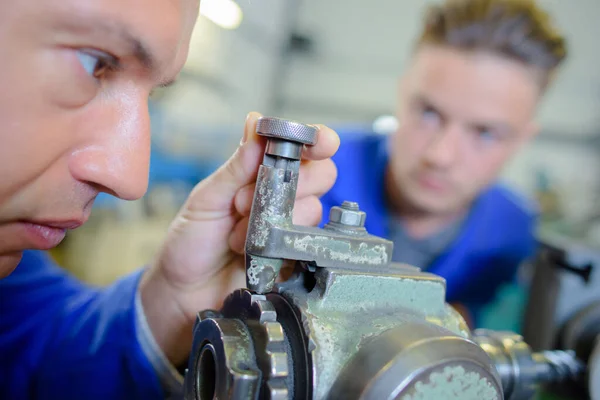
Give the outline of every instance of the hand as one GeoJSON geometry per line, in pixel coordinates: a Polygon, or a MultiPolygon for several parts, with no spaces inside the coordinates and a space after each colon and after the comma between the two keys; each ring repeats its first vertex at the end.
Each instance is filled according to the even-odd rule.
{"type": "MultiPolygon", "coordinates": [[[[250,113],[247,118],[242,141],[234,155],[219,169],[196,186],[170,227],[166,240],[153,264],[143,277],[140,288],[145,313],[156,340],[172,363],[178,365],[186,360],[191,347],[193,323],[198,312],[205,309],[218,309],[227,295],[235,289],[246,287],[243,253],[256,176],[263,157],[266,140],[255,133],[259,113],[250,113]]],[[[305,150],[303,155],[306,160],[302,162],[293,219],[296,225],[316,225],[321,221],[322,207],[318,197],[330,189],[336,179],[336,167],[330,159],[339,146],[339,138],[335,132],[325,126],[319,126],[317,144],[305,150]]]]}

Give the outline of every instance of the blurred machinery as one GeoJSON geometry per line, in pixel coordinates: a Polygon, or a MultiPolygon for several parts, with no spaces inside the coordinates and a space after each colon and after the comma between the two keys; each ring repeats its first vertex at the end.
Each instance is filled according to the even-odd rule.
{"type": "Polygon", "coordinates": [[[247,288],[230,294],[221,310],[200,311],[194,330],[194,343],[185,380],[185,399],[404,399],[471,400],[494,399],[530,399],[542,383],[590,387],[586,364],[575,356],[576,351],[548,350],[533,351],[520,336],[513,333],[482,330],[471,332],[460,315],[445,302],[445,283],[443,279],[410,266],[391,263],[392,243],[369,234],[364,227],[366,216],[356,203],[346,202],[330,210],[329,222],[323,229],[293,225],[292,217],[303,145],[315,144],[315,127],[273,118],[262,118],[256,132],[270,138],[259,170],[246,245],[247,288]],[[276,281],[285,264],[293,264],[294,274],[282,284],[276,281]]]}
{"type": "Polygon", "coordinates": [[[574,352],[578,358],[589,366],[587,374],[589,385],[552,386],[549,390],[566,398],[586,399],[588,395],[593,399],[600,398],[600,249],[597,245],[555,237],[545,237],[542,241],[542,247],[535,262],[529,299],[523,325],[523,336],[532,349],[539,351],[555,349],[565,349],[574,352]]]}

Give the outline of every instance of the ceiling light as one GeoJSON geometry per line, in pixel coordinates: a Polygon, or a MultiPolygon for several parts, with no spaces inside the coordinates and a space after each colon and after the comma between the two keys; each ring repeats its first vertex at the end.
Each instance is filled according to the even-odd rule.
{"type": "Polygon", "coordinates": [[[393,133],[398,127],[398,122],[397,118],[392,115],[382,115],[375,119],[373,122],[372,128],[375,133],[382,134],[384,135],[393,133]]]}
{"type": "Polygon", "coordinates": [[[236,2],[232,0],[201,0],[200,7],[200,14],[222,28],[227,29],[236,29],[240,24],[242,20],[242,10],[236,2]]]}

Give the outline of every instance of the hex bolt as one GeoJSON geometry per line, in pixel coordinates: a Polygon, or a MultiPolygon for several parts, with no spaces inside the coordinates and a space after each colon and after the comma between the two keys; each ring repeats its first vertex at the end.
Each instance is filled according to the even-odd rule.
{"type": "Polygon", "coordinates": [[[329,216],[329,222],[351,228],[364,228],[366,217],[366,212],[360,211],[358,203],[354,202],[344,201],[341,206],[335,206],[331,208],[329,216]]]}

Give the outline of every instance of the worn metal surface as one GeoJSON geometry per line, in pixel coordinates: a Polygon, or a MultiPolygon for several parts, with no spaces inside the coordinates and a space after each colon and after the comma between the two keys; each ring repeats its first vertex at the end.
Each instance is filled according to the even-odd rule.
{"type": "Polygon", "coordinates": [[[386,268],[365,268],[361,270],[324,268],[316,270],[313,277],[299,269],[293,277],[284,283],[277,285],[277,290],[300,310],[304,331],[308,335],[312,359],[312,387],[315,400],[327,398],[329,392],[343,367],[361,347],[367,341],[395,327],[411,323],[424,323],[443,327],[454,336],[465,338],[469,336],[469,331],[463,319],[445,304],[445,282],[439,277],[418,271],[418,269],[390,263],[386,268]],[[310,277],[315,279],[313,288],[305,281],[310,277]]]}
{"type": "Polygon", "coordinates": [[[502,387],[489,358],[481,348],[471,341],[456,335],[441,327],[419,321],[409,321],[366,341],[340,372],[328,397],[332,399],[435,399],[457,399],[498,400],[502,399],[502,387]]]}
{"type": "Polygon", "coordinates": [[[278,119],[267,119],[259,120],[257,133],[270,137],[276,143],[268,143],[262,164],[259,168],[256,187],[249,222],[249,227],[246,243],[246,255],[247,287],[258,293],[267,293],[272,289],[281,268],[282,260],[295,260],[308,262],[319,267],[331,267],[360,268],[364,266],[383,266],[389,263],[393,247],[391,242],[381,238],[368,235],[364,229],[360,230],[364,224],[365,214],[357,209],[348,209],[331,210],[334,217],[328,229],[294,226],[292,220],[293,209],[297,190],[300,162],[295,152],[288,147],[299,146],[303,144],[315,144],[311,134],[317,135],[314,127],[278,119]],[[335,216],[339,214],[339,222],[335,216]],[[335,229],[336,225],[343,229],[335,229]],[[360,231],[359,235],[352,234],[360,231]]]}
{"type": "Polygon", "coordinates": [[[297,166],[290,166],[291,173],[289,181],[285,182],[286,170],[262,166],[259,171],[256,190],[251,213],[246,244],[246,263],[248,288],[259,293],[264,293],[271,290],[281,267],[282,259],[295,260],[308,262],[318,267],[347,268],[361,269],[366,266],[384,266],[389,263],[394,244],[387,240],[364,233],[363,235],[349,235],[347,232],[292,225],[292,215],[297,183],[297,166]]]}
{"type": "Polygon", "coordinates": [[[283,226],[291,226],[292,215],[297,185],[299,161],[288,161],[283,168],[270,167],[263,165],[259,169],[246,242],[246,256],[247,288],[260,293],[265,293],[271,290],[280,270],[284,258],[275,256],[267,250],[272,242],[272,232],[274,227],[283,226]]]}

